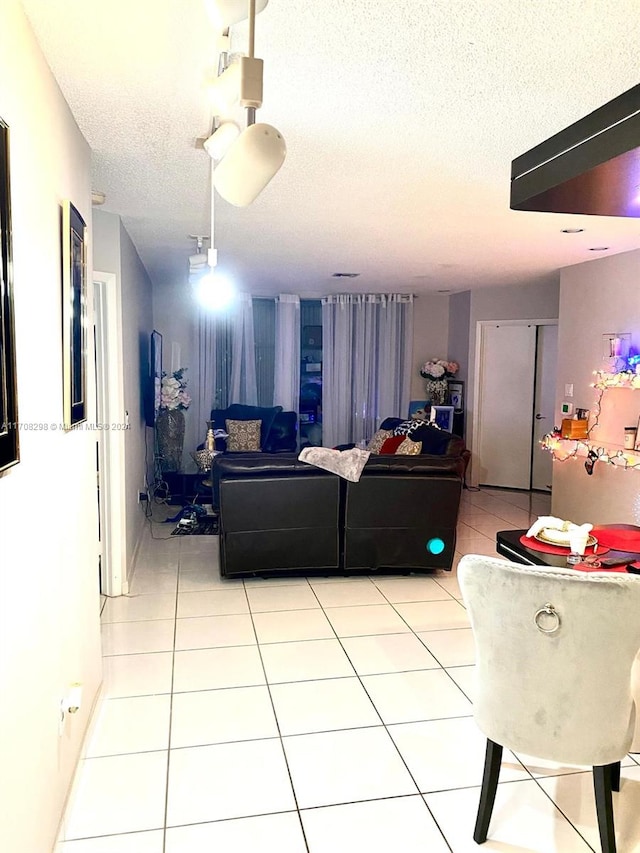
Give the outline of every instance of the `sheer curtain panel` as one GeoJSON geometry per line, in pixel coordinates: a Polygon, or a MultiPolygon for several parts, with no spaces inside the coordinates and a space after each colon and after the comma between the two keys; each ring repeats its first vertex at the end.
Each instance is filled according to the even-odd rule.
{"type": "Polygon", "coordinates": [[[274,394],[273,404],[282,406],[285,411],[293,411],[298,412],[300,395],[300,300],[299,296],[290,294],[280,294],[276,302],[275,359],[274,394]]]}
{"type": "Polygon", "coordinates": [[[322,299],[323,335],[323,444],[328,447],[370,438],[383,418],[390,416],[405,416],[410,400],[411,365],[413,334],[413,296],[409,294],[337,294],[322,299]]]}
{"type": "Polygon", "coordinates": [[[230,317],[231,327],[232,351],[231,378],[229,393],[229,402],[251,405],[257,405],[257,390],[252,297],[248,294],[242,293],[235,304],[230,317]]]}

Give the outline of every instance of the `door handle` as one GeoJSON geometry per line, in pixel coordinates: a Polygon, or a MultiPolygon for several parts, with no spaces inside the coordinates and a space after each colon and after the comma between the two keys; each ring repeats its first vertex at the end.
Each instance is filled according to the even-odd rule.
{"type": "Polygon", "coordinates": [[[546,419],[546,416],[544,416],[540,414],[536,414],[535,419],[537,420],[546,419]]]}

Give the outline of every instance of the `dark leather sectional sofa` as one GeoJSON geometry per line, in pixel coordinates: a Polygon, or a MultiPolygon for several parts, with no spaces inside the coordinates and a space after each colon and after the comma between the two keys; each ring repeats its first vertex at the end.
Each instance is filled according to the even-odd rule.
{"type": "Polygon", "coordinates": [[[295,453],[243,453],[217,456],[213,466],[214,494],[220,511],[220,556],[222,577],[274,575],[283,573],[336,575],[392,570],[403,572],[451,568],[454,554],[457,519],[466,462],[461,455],[370,456],[358,484],[299,461],[295,453]]]}

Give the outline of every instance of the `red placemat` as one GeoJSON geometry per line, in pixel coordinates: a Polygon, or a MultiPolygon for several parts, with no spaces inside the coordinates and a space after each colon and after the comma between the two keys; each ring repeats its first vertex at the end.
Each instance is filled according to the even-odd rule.
{"type": "Polygon", "coordinates": [[[600,527],[594,527],[591,532],[596,538],[599,544],[608,548],[625,552],[640,553],[640,528],[632,525],[604,525],[600,527]]]}
{"type": "MultiPolygon", "coordinates": [[[[536,551],[563,556],[570,554],[570,549],[567,547],[551,545],[540,541],[532,537],[528,537],[524,534],[520,538],[520,543],[526,547],[536,551]]],[[[597,555],[601,556],[608,552],[609,548],[601,546],[598,541],[597,555]]],[[[589,546],[584,553],[590,555],[594,554],[594,546],[589,546]]]]}

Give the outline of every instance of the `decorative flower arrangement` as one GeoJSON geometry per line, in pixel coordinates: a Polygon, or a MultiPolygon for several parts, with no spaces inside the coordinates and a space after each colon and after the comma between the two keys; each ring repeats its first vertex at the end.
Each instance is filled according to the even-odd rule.
{"type": "Polygon", "coordinates": [[[191,396],[186,392],[187,381],[184,377],[187,368],[181,368],[170,374],[162,373],[160,409],[173,410],[187,410],[192,400],[191,396]]]}
{"type": "Polygon", "coordinates": [[[450,362],[443,359],[432,359],[425,362],[420,369],[420,374],[423,378],[434,381],[441,380],[454,377],[459,369],[459,364],[453,361],[450,362]]]}

